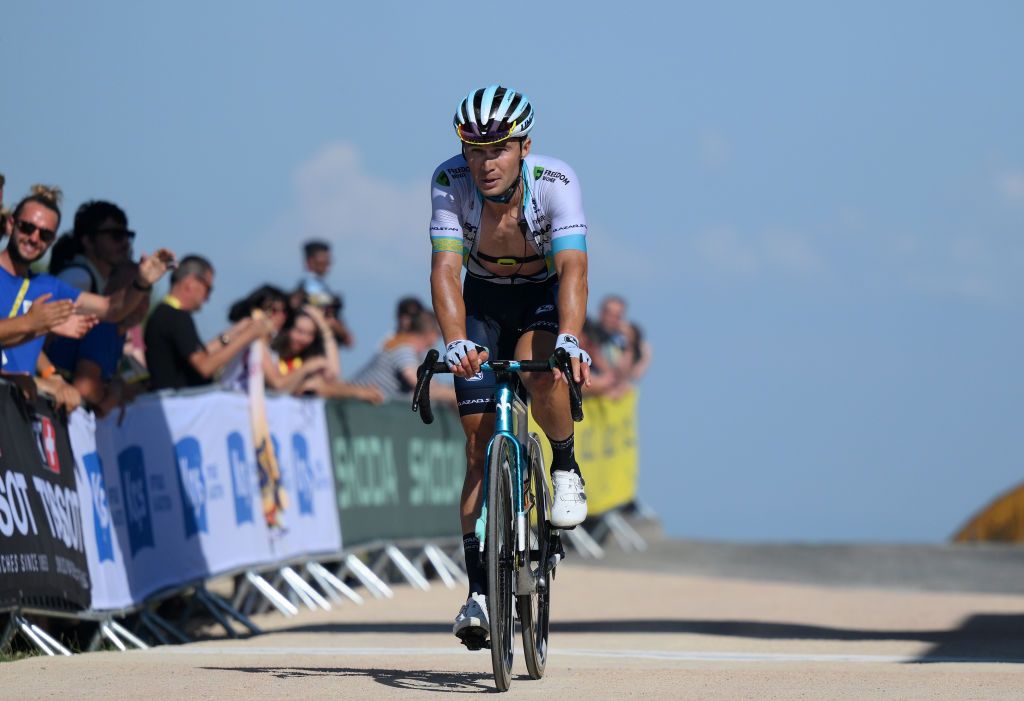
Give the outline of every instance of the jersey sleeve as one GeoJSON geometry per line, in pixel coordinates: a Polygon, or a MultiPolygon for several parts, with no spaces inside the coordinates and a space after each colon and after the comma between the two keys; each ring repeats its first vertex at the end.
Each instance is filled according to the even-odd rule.
{"type": "Polygon", "coordinates": [[[544,204],[551,221],[551,236],[552,250],[554,254],[567,250],[587,251],[586,240],[587,226],[582,203],[582,193],[578,178],[573,169],[563,162],[555,162],[549,167],[545,167],[539,178],[545,186],[546,195],[544,204]]]}
{"type": "MultiPolygon", "coordinates": [[[[80,265],[75,264],[65,268],[56,277],[61,281],[83,292],[93,292],[93,280],[91,274],[87,269],[80,265]]],[[[103,291],[96,291],[101,293],[103,291]]]]}
{"type": "Polygon", "coordinates": [[[430,236],[433,253],[448,252],[463,256],[463,231],[458,214],[458,194],[445,162],[434,171],[431,187],[432,214],[430,224],[430,236]]]}

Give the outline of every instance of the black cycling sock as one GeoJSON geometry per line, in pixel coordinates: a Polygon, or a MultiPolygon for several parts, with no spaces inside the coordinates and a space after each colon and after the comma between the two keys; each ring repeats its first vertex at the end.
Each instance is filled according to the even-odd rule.
{"type": "Polygon", "coordinates": [[[481,558],[479,538],[473,533],[468,533],[463,536],[464,553],[467,575],[469,582],[469,595],[478,594],[486,595],[487,591],[486,571],[481,558]]]}
{"type": "Polygon", "coordinates": [[[549,437],[547,437],[552,447],[553,457],[551,468],[552,472],[558,470],[571,471],[580,474],[580,471],[575,459],[574,452],[574,434],[570,434],[569,437],[562,440],[555,440],[549,437]]]}

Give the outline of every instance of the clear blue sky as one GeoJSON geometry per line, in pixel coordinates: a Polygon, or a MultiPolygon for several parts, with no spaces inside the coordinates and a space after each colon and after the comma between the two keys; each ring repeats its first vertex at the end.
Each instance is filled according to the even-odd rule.
{"type": "Polygon", "coordinates": [[[403,3],[53,3],[6,6],[0,37],[5,99],[0,126],[0,165],[11,201],[37,180],[62,185],[70,212],[85,198],[102,197],[124,205],[144,251],[161,245],[209,256],[218,268],[215,298],[199,320],[206,334],[216,334],[230,302],[265,280],[291,287],[300,273],[299,241],[323,235],[337,246],[333,284],[343,292],[360,347],[343,359],[355,371],[388,330],[397,296],[428,291],[428,181],[433,167],[457,150],[449,122],[458,100],[471,88],[499,81],[528,93],[537,108],[534,150],[569,161],[581,179],[589,222],[592,298],[621,291],[655,345],[657,362],[642,390],[642,494],[676,536],[753,539],[940,541],[994,494],[1023,480],[1024,125],[1024,5],[1015,2],[667,3],[507,5],[403,3]]]}

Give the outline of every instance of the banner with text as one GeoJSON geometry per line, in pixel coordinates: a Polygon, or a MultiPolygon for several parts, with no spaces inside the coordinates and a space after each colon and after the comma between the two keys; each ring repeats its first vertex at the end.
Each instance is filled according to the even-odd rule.
{"type": "MultiPolygon", "coordinates": [[[[632,389],[620,398],[587,397],[585,401],[585,420],[576,426],[575,439],[576,452],[586,483],[589,518],[629,503],[636,498],[638,470],[637,435],[637,389],[632,389]]],[[[550,461],[551,449],[547,444],[547,454],[550,461]]]]}
{"type": "Polygon", "coordinates": [[[319,554],[331,554],[340,551],[342,544],[342,533],[335,504],[335,491],[331,468],[323,399],[279,396],[266,399],[267,416],[286,497],[286,506],[281,514],[284,528],[271,530],[271,549],[276,560],[285,560],[319,554]]]}
{"type": "Polygon", "coordinates": [[[260,503],[246,396],[219,391],[195,395],[143,397],[126,409],[124,417],[110,416],[96,424],[90,441],[91,418],[75,416],[73,437],[88,538],[89,568],[97,582],[92,601],[93,609],[124,608],[164,589],[180,586],[238,568],[270,563],[273,557],[260,503]]]}
{"type": "Polygon", "coordinates": [[[327,420],[337,493],[337,505],[347,546],[378,540],[460,536],[458,510],[465,471],[465,437],[454,408],[438,404],[434,409],[435,422],[427,427],[405,401],[376,406],[351,401],[337,400],[326,403],[327,420]]]}
{"type": "Polygon", "coordinates": [[[23,606],[61,610],[74,610],[88,607],[90,599],[90,585],[75,476],[75,468],[64,420],[56,416],[49,404],[41,399],[31,406],[21,398],[18,388],[0,381],[0,608],[23,606]]]}

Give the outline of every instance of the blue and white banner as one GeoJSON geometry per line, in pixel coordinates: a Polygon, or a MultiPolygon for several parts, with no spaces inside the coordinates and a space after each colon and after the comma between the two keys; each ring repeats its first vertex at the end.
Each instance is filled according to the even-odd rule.
{"type": "Polygon", "coordinates": [[[282,514],[284,528],[271,533],[274,558],[282,561],[314,554],[331,554],[340,550],[342,539],[338,517],[323,399],[280,396],[266,399],[267,417],[288,503],[282,514]]]}
{"type": "Polygon", "coordinates": [[[213,392],[197,395],[141,398],[127,409],[123,418],[112,415],[96,424],[93,442],[89,442],[89,421],[84,417],[76,418],[72,439],[79,475],[89,487],[82,490],[83,520],[94,528],[86,529],[90,571],[95,573],[93,609],[121,608],[139,602],[158,591],[187,584],[239,568],[267,564],[273,560],[268,532],[262,515],[246,396],[224,392],[213,392]]]}

